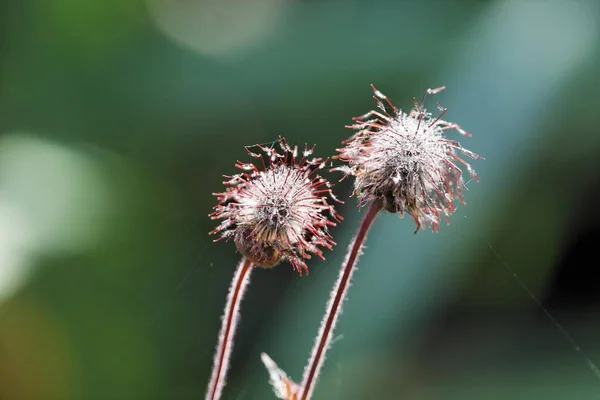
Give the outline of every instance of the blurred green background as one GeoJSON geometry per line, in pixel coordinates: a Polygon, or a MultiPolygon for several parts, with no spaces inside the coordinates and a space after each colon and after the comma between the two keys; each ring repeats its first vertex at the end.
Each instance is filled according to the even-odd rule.
{"type": "MultiPolygon", "coordinates": [[[[6,0],[0,2],[0,399],[198,399],[204,396],[227,289],[239,256],[232,243],[213,243],[207,232],[216,225],[207,216],[216,200],[210,193],[222,191],[222,175],[233,173],[236,159],[248,160],[242,146],[273,141],[281,133],[293,143],[317,143],[317,156],[329,156],[351,132],[343,126],[374,106],[369,86],[371,82],[404,109],[428,87],[447,86],[434,100],[449,108],[446,119],[460,123],[474,137],[460,139],[464,146],[487,158],[473,163],[481,183],[469,182],[466,200],[438,235],[425,231],[413,236],[413,223],[383,214],[371,232],[314,399],[600,399],[600,381],[574,347],[504,267],[509,265],[591,358],[600,363],[600,285],[596,247],[600,236],[600,3],[593,0],[394,1],[6,0]]],[[[360,216],[348,180],[334,188],[345,203],[339,210],[346,219],[332,232],[339,245],[323,261],[310,262],[310,276],[298,277],[288,264],[254,273],[246,296],[224,399],[274,399],[258,354],[268,352],[295,380],[300,380],[331,287],[360,216]]]]}

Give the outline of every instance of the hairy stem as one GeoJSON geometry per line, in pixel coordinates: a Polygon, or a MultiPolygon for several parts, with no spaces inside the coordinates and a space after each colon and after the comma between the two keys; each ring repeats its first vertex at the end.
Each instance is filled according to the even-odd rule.
{"type": "Polygon", "coordinates": [[[376,201],[371,204],[360,225],[357,233],[351,244],[328,303],[325,315],[309,360],[309,362],[305,369],[302,384],[300,385],[302,393],[301,400],[308,400],[312,395],[315,383],[323,363],[325,353],[329,346],[337,320],[342,310],[342,303],[346,297],[349,283],[368,231],[378,213],[382,210],[382,205],[380,201],[376,201]]]}
{"type": "Polygon", "coordinates": [[[222,326],[219,335],[218,342],[213,364],[213,368],[210,381],[207,390],[205,400],[216,400],[220,399],[227,371],[229,366],[230,356],[233,346],[233,339],[239,317],[239,310],[240,304],[249,282],[249,272],[253,266],[253,263],[244,257],[238,265],[231,284],[223,317],[222,318],[222,326]]]}

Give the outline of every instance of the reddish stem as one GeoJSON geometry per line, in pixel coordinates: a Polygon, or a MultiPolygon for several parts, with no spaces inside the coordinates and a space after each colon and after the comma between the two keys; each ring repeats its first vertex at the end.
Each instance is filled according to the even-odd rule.
{"type": "Polygon", "coordinates": [[[347,294],[348,285],[367,235],[369,229],[382,207],[381,201],[375,201],[370,206],[361,223],[357,233],[350,247],[344,263],[341,268],[337,283],[332,292],[332,296],[329,301],[326,313],[319,332],[309,363],[305,369],[303,381],[300,387],[302,392],[301,400],[307,400],[311,397],[315,382],[324,360],[324,353],[328,349],[333,333],[337,319],[341,312],[341,305],[347,294]]]}
{"type": "Polygon", "coordinates": [[[214,360],[213,368],[205,399],[208,400],[218,400],[221,396],[225,378],[229,365],[230,356],[233,345],[233,339],[239,317],[239,307],[249,281],[249,272],[254,263],[243,257],[238,266],[231,284],[226,305],[224,314],[222,318],[222,326],[219,334],[219,338],[214,360]]]}

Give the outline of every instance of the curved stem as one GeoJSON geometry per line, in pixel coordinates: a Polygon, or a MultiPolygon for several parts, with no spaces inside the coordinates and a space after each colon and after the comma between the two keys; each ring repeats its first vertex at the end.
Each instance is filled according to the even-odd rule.
{"type": "Polygon", "coordinates": [[[338,317],[341,313],[341,306],[343,301],[346,297],[349,283],[368,231],[378,213],[382,210],[382,205],[380,201],[374,201],[370,206],[361,223],[357,233],[353,241],[350,246],[345,260],[340,271],[339,276],[328,303],[326,313],[323,320],[308,364],[305,369],[302,384],[300,385],[302,393],[301,400],[308,400],[312,395],[315,383],[324,360],[324,354],[329,346],[338,317]]]}
{"type": "Polygon", "coordinates": [[[243,257],[238,266],[231,284],[223,317],[222,318],[222,326],[219,335],[218,343],[214,359],[213,368],[210,381],[207,390],[205,400],[218,400],[221,396],[225,378],[229,365],[231,351],[233,347],[233,339],[239,317],[239,307],[249,281],[249,272],[254,263],[243,257]]]}

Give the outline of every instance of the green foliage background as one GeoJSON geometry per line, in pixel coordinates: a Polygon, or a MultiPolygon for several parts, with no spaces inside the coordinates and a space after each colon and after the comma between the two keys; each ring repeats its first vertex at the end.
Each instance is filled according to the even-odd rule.
{"type": "MultiPolygon", "coordinates": [[[[233,174],[235,160],[246,159],[244,145],[271,142],[282,133],[293,143],[317,143],[317,156],[330,156],[350,132],[343,126],[373,107],[369,83],[373,83],[404,109],[428,87],[447,86],[434,100],[449,108],[447,119],[458,122],[474,136],[460,141],[487,160],[474,163],[481,183],[469,182],[466,201],[439,234],[413,233],[413,222],[390,215],[381,216],[370,235],[316,393],[316,399],[598,399],[600,382],[577,352],[505,268],[506,262],[541,301],[547,299],[560,262],[578,228],[599,224],[598,202],[589,199],[600,184],[600,93],[600,4],[592,0],[396,1],[299,1],[53,0],[6,0],[0,3],[0,399],[199,399],[204,395],[228,284],[239,256],[231,243],[213,243],[208,233],[216,224],[207,217],[225,174],[233,174]]],[[[345,220],[332,232],[339,245],[322,261],[311,262],[309,277],[298,277],[287,264],[255,272],[246,298],[224,399],[273,399],[259,355],[265,350],[295,379],[299,381],[331,287],[360,216],[347,180],[335,186],[345,220]]],[[[600,362],[598,299],[584,308],[553,306],[552,311],[591,358],[600,362]]]]}

